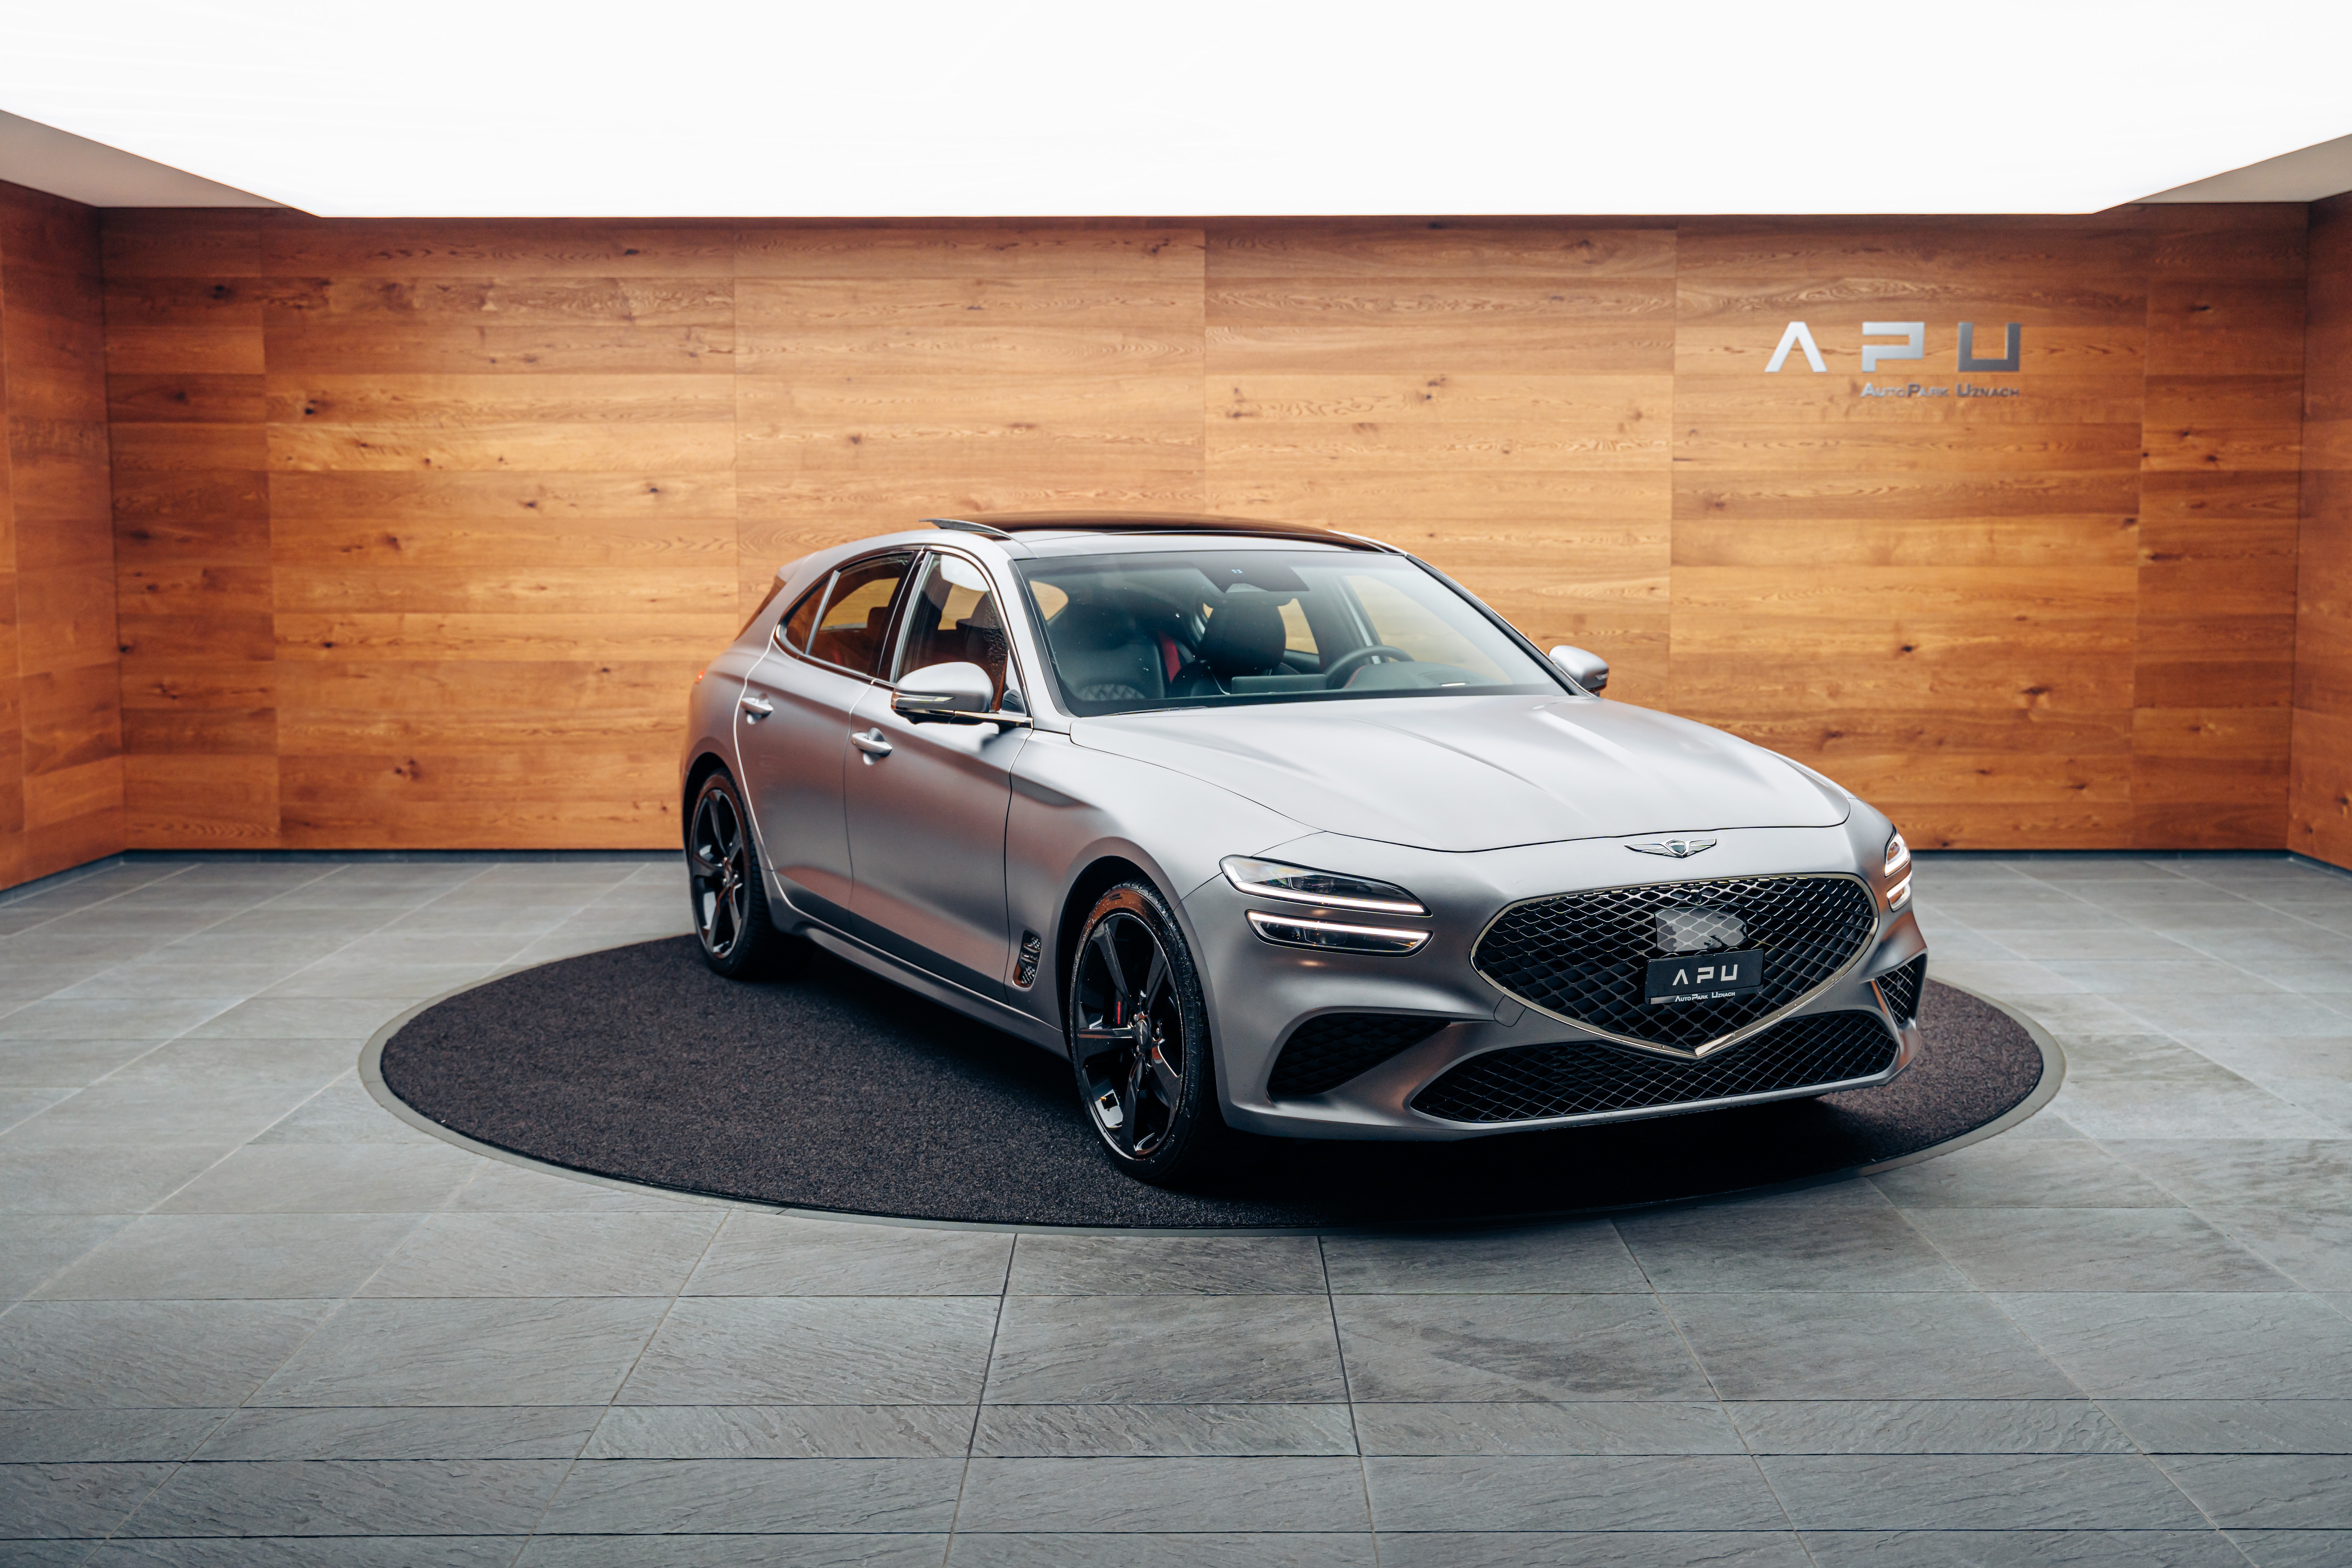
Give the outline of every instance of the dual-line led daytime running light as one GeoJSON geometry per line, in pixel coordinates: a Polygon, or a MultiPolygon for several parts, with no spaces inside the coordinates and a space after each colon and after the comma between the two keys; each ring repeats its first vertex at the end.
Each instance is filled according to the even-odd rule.
{"type": "MultiPolygon", "coordinates": [[[[1319,910],[1338,910],[1426,918],[1428,910],[1412,893],[1392,884],[1254,858],[1226,857],[1220,867],[1232,887],[1252,897],[1314,906],[1319,910]]],[[[1334,951],[1397,955],[1416,952],[1430,941],[1430,931],[1325,920],[1254,910],[1246,915],[1259,939],[1280,945],[1334,951]]]]}
{"type": "Polygon", "coordinates": [[[1425,917],[1426,908],[1408,890],[1385,882],[1322,871],[1278,862],[1235,856],[1223,858],[1220,867],[1232,886],[1247,895],[1326,908],[1425,917]]]}
{"type": "MultiPolygon", "coordinates": [[[[1890,879],[1906,871],[1911,863],[1911,853],[1900,832],[1896,829],[1886,843],[1884,876],[1890,879]]],[[[1906,906],[1910,900],[1912,878],[1905,873],[1900,880],[1887,889],[1885,896],[1885,906],[1890,913],[1906,906]]]]}
{"type": "Polygon", "coordinates": [[[1383,928],[1328,921],[1252,910],[1245,914],[1260,939],[1280,945],[1370,953],[1403,954],[1416,952],[1430,940],[1430,931],[1383,928]]]}

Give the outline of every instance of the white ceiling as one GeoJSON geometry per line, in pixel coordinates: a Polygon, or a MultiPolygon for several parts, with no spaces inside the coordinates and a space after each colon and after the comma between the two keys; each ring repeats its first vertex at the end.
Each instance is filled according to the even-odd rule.
{"type": "MultiPolygon", "coordinates": [[[[2333,64],[2352,53],[2352,5],[2246,0],[2219,17],[2208,0],[1987,0],[1963,8],[1853,0],[1679,5],[1222,0],[1145,6],[1084,0],[711,1],[667,8],[595,1],[411,0],[391,8],[255,0],[112,0],[102,5],[17,4],[0,14],[0,107],[163,168],[320,214],[392,216],[971,216],[2084,212],[2183,188],[2352,132],[2352,93],[2333,64]]],[[[95,173],[31,177],[0,174],[69,195],[116,190],[95,173]]],[[[131,185],[134,201],[188,205],[224,198],[166,184],[131,185]]],[[[2305,169],[2297,191],[2337,178],[2305,169]]]]}

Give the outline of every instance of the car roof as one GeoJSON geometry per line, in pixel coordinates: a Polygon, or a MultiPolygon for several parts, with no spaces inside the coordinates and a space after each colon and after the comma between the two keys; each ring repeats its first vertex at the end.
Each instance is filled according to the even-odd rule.
{"type": "Polygon", "coordinates": [[[1080,540],[1097,550],[1113,537],[1121,539],[1157,536],[1164,549],[1169,536],[1213,536],[1234,542],[1250,539],[1313,543],[1345,549],[1384,551],[1390,547],[1318,525],[1210,514],[1089,510],[1084,511],[979,513],[967,517],[924,519],[937,528],[1035,545],[1080,540]]]}
{"type": "MultiPolygon", "coordinates": [[[[1213,538],[1221,550],[1316,549],[1398,554],[1405,552],[1378,541],[1311,525],[1201,514],[1092,511],[1086,512],[976,513],[968,518],[928,518],[920,521],[949,535],[962,534],[984,554],[1016,557],[1045,557],[1178,551],[1198,547],[1213,538]]],[[[908,529],[843,542],[779,564],[774,576],[781,587],[802,587],[845,561],[872,551],[907,548],[944,542],[940,533],[908,529]]]]}

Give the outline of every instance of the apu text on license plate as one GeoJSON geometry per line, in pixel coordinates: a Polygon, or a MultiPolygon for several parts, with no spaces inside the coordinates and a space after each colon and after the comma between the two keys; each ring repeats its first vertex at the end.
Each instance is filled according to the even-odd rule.
{"type": "Polygon", "coordinates": [[[1691,954],[1648,962],[1644,994],[1650,1005],[1678,1004],[1732,998],[1755,993],[1762,985],[1764,950],[1747,950],[1691,954]]]}

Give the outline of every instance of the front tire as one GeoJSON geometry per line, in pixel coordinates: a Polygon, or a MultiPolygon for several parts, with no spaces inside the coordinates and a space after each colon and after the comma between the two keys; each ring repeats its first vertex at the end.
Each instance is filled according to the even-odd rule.
{"type": "Polygon", "coordinates": [[[1129,881],[1105,891],[1088,914],[1077,945],[1065,1014],[1066,1039],[1082,1102],[1106,1149],[1118,1167],[1147,1183],[1168,1184],[1201,1177],[1223,1162],[1231,1138],[1219,1109],[1205,1005],[1195,967],[1179,926],[1155,888],[1129,881]]]}
{"type": "Polygon", "coordinates": [[[691,808],[686,847],[692,915],[704,960],[714,972],[730,979],[747,980],[786,974],[804,963],[807,943],[774,929],[740,789],[730,774],[721,769],[704,780],[691,808]]]}

